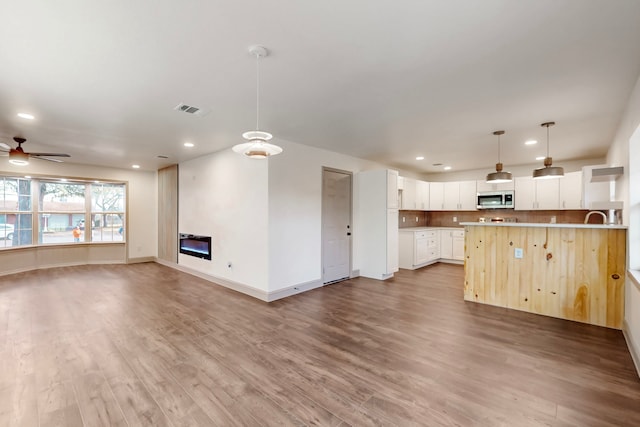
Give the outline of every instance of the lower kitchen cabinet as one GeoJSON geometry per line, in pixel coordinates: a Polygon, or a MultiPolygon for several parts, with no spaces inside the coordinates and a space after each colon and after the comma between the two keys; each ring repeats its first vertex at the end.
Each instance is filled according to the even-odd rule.
{"type": "Polygon", "coordinates": [[[405,230],[401,229],[399,233],[399,267],[406,269],[415,269],[437,261],[439,257],[439,237],[437,229],[405,230]]]}
{"type": "Polygon", "coordinates": [[[453,262],[464,261],[464,229],[456,228],[442,228],[439,230],[440,236],[440,261],[447,262],[453,262]]]}
{"type": "Polygon", "coordinates": [[[464,229],[458,228],[434,228],[418,228],[399,230],[399,267],[405,269],[416,269],[437,262],[441,262],[460,263],[464,261],[464,229]]]}

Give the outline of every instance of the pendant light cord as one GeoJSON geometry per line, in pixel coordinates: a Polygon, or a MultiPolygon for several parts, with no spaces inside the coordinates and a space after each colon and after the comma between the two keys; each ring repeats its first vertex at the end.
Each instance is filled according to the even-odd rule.
{"type": "Polygon", "coordinates": [[[260,55],[256,53],[256,130],[259,130],[259,61],[260,55]]]}
{"type": "Polygon", "coordinates": [[[498,135],[498,163],[501,163],[501,150],[500,139],[500,135],[498,135]]]}
{"type": "Polygon", "coordinates": [[[546,156],[548,159],[549,155],[549,127],[548,123],[546,127],[547,129],[547,156],[546,156]]]}

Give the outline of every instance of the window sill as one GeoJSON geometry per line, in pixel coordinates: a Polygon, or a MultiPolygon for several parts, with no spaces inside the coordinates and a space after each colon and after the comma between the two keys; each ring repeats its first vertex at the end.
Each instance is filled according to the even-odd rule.
{"type": "Polygon", "coordinates": [[[72,247],[83,246],[118,245],[123,245],[127,242],[121,241],[106,241],[102,242],[73,242],[57,243],[34,245],[25,245],[13,247],[0,247],[0,251],[11,251],[48,248],[72,247]]]}

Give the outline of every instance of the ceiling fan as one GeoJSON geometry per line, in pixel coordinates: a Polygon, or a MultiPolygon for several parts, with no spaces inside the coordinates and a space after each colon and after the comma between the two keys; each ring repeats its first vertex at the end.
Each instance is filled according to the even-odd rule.
{"type": "Polygon", "coordinates": [[[10,163],[21,166],[28,165],[29,161],[29,158],[35,158],[55,162],[62,162],[62,160],[50,158],[48,157],[70,157],[70,155],[62,153],[32,153],[24,151],[21,145],[26,142],[26,139],[21,137],[13,137],[14,141],[18,144],[17,148],[12,148],[7,144],[0,142],[0,152],[4,152],[8,154],[0,154],[0,156],[8,156],[10,163]]]}

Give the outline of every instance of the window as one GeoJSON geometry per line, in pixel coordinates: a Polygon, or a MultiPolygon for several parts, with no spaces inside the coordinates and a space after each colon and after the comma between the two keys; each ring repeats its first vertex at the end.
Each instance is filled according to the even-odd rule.
{"type": "Polygon", "coordinates": [[[78,242],[85,241],[84,231],[85,211],[85,183],[66,183],[42,181],[39,186],[39,215],[38,242],[42,244],[78,242]]]}
{"type": "Polygon", "coordinates": [[[91,209],[92,237],[92,241],[122,241],[124,237],[124,222],[125,190],[123,185],[119,184],[92,184],[91,189],[91,209]]]}
{"type": "Polygon", "coordinates": [[[31,181],[27,179],[4,177],[0,177],[0,247],[12,247],[32,244],[32,212],[31,181]]]}
{"type": "Polygon", "coordinates": [[[24,178],[0,176],[0,248],[14,247],[37,244],[43,245],[82,242],[121,242],[125,241],[126,183],[103,183],[75,180],[24,178]]]}

